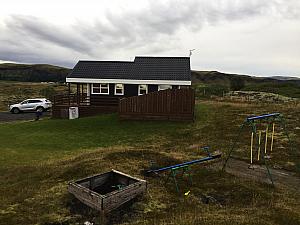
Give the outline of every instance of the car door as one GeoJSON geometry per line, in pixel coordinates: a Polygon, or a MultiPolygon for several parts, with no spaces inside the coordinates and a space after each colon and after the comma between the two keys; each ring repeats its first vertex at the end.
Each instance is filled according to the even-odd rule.
{"type": "Polygon", "coordinates": [[[37,105],[41,102],[38,100],[29,100],[28,103],[28,110],[35,110],[37,105]]]}
{"type": "Polygon", "coordinates": [[[30,101],[26,100],[20,103],[20,110],[24,111],[23,110],[25,111],[28,110],[29,105],[28,102],[30,101]]]}
{"type": "Polygon", "coordinates": [[[21,109],[22,111],[33,110],[35,105],[34,100],[25,100],[27,101],[23,101],[21,104],[21,109]]]}

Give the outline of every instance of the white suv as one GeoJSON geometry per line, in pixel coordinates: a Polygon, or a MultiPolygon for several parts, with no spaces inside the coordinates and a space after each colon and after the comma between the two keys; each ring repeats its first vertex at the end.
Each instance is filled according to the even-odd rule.
{"type": "Polygon", "coordinates": [[[20,103],[11,105],[9,107],[10,112],[15,114],[18,113],[25,111],[36,111],[40,112],[45,111],[51,108],[52,107],[52,103],[48,100],[44,98],[38,98],[34,99],[29,99],[25,100],[20,103]]]}

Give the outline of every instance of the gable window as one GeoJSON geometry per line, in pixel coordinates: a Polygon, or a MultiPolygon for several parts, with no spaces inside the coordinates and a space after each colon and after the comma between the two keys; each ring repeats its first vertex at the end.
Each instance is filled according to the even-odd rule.
{"type": "Polygon", "coordinates": [[[107,94],[108,96],[109,92],[109,84],[102,84],[96,83],[98,84],[92,84],[92,94],[107,94]]]}
{"type": "Polygon", "coordinates": [[[159,85],[158,87],[158,91],[162,90],[171,89],[172,89],[172,85],[159,85]]]}
{"type": "Polygon", "coordinates": [[[143,95],[148,93],[148,85],[139,85],[138,90],[138,95],[143,95]]]}
{"type": "Polygon", "coordinates": [[[122,84],[115,84],[115,95],[124,95],[124,85],[122,84]]]}

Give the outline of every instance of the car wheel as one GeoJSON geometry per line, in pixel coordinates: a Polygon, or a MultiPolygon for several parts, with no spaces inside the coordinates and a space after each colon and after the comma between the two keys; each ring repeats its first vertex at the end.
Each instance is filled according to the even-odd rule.
{"type": "Polygon", "coordinates": [[[14,114],[16,114],[20,113],[20,110],[18,108],[14,108],[10,111],[14,114]]]}
{"type": "Polygon", "coordinates": [[[44,110],[44,108],[40,106],[41,107],[37,107],[36,110],[38,112],[43,112],[44,110]]]}

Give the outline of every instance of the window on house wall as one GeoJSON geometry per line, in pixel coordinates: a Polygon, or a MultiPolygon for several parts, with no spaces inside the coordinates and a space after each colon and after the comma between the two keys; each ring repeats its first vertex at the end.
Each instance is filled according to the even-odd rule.
{"type": "Polygon", "coordinates": [[[115,95],[124,95],[124,85],[122,84],[115,84],[115,95]]]}
{"type": "Polygon", "coordinates": [[[92,84],[92,94],[107,94],[108,96],[109,92],[109,84],[92,84]]]}
{"type": "Polygon", "coordinates": [[[138,94],[139,95],[143,95],[148,93],[148,85],[139,85],[138,94]]]}
{"type": "Polygon", "coordinates": [[[172,89],[172,85],[159,85],[158,87],[158,91],[162,90],[171,89],[172,89]]]}

